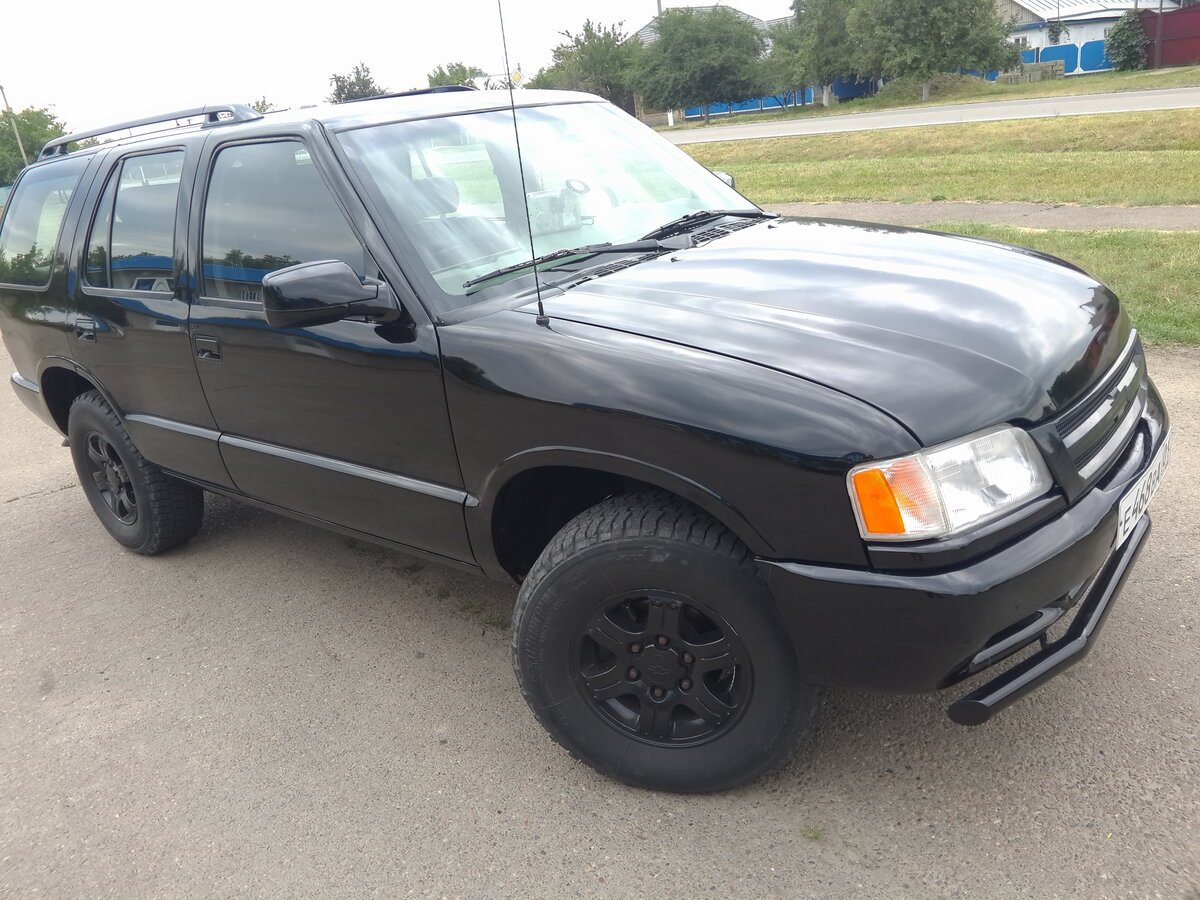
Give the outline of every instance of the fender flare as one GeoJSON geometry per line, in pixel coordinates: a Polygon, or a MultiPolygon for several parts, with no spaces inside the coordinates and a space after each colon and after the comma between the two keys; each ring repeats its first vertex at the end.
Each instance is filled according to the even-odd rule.
{"type": "Polygon", "coordinates": [[[756,528],[719,492],[671,470],[624,455],[569,446],[544,446],[524,450],[507,458],[491,471],[477,493],[478,503],[467,505],[465,515],[469,538],[477,560],[488,575],[508,580],[512,579],[497,559],[493,530],[493,518],[497,501],[504,488],[515,478],[525,472],[540,468],[561,467],[584,469],[633,479],[675,494],[698,507],[730,530],[757,555],[770,555],[771,546],[756,528]]]}
{"type": "MultiPolygon", "coordinates": [[[[62,369],[73,373],[92,385],[93,389],[97,390],[112,409],[122,423],[125,421],[123,412],[110,393],[92,372],[74,360],[64,356],[47,356],[40,360],[37,371],[37,382],[42,394],[43,402],[54,419],[53,414],[49,407],[46,391],[46,374],[49,369],[62,369]]],[[[65,429],[58,427],[65,436],[65,429]]],[[[56,427],[59,425],[55,419],[56,427]]]]}

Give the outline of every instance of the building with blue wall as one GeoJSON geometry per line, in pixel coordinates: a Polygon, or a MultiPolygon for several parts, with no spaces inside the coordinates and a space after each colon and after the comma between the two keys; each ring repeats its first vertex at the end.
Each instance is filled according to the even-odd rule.
{"type": "MultiPolygon", "coordinates": [[[[1028,63],[1062,60],[1066,76],[1070,76],[1112,70],[1112,64],[1104,51],[1108,30],[1124,12],[1139,7],[1139,0],[995,0],[1001,15],[1014,21],[1013,38],[1020,48],[1022,61],[1028,63]],[[1051,41],[1052,25],[1059,21],[1064,29],[1057,43],[1051,41]]],[[[1164,11],[1179,8],[1177,0],[1163,0],[1164,11]]],[[[1140,8],[1147,8],[1148,0],[1140,0],[1140,8]]]]}

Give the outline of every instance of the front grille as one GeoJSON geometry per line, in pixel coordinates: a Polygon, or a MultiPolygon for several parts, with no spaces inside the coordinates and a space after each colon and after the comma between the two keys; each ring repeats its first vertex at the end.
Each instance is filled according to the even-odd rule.
{"type": "Polygon", "coordinates": [[[1132,331],[1128,344],[1115,365],[1099,384],[1055,422],[1055,427],[1081,476],[1088,481],[1104,471],[1125,447],[1135,431],[1144,403],[1140,391],[1144,375],[1144,358],[1139,350],[1136,333],[1132,331]]]}
{"type": "Polygon", "coordinates": [[[1054,424],[1061,438],[1067,438],[1087,419],[1095,413],[1109,400],[1108,396],[1126,374],[1130,367],[1128,361],[1123,358],[1113,368],[1099,387],[1081,402],[1075,405],[1054,424]]]}

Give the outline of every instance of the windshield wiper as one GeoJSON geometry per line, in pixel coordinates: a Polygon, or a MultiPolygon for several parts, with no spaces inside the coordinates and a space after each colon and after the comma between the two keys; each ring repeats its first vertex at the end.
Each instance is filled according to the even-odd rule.
{"type": "Polygon", "coordinates": [[[500,268],[488,273],[469,280],[462,285],[465,289],[495,278],[533,267],[538,267],[570,257],[592,256],[602,254],[636,252],[656,252],[682,248],[674,244],[669,244],[656,239],[641,239],[643,240],[621,243],[605,243],[586,245],[574,248],[558,250],[508,266],[500,268]]]}
{"type": "Polygon", "coordinates": [[[778,214],[768,212],[761,210],[734,209],[722,210],[709,209],[695,211],[682,216],[654,229],[643,236],[644,240],[663,238],[678,234],[691,228],[703,221],[727,216],[746,218],[777,218],[778,214]]]}

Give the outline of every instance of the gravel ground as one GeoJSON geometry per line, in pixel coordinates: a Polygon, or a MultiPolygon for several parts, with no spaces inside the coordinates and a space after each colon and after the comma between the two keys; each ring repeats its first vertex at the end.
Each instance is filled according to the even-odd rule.
{"type": "Polygon", "coordinates": [[[0,392],[0,896],[466,896],[863,896],[1200,897],[1200,615],[1196,551],[1200,490],[1184,474],[1200,462],[1200,351],[1158,349],[1150,363],[1174,415],[1174,464],[1153,507],[1156,531],[1090,657],[982,729],[954,727],[943,714],[949,697],[828,693],[815,729],[787,768],[760,783],[719,796],[662,796],[613,784],[567,758],[537,727],[514,686],[504,625],[516,589],[429,566],[228,501],[212,500],[203,533],[185,548],[150,561],[126,553],[107,537],[86,506],[58,437],[0,392]]]}
{"type": "Polygon", "coordinates": [[[1138,207],[1084,206],[1044,203],[1010,202],[963,202],[959,201],[925,202],[907,204],[876,201],[857,202],[768,204],[765,208],[790,216],[848,219],[906,226],[919,226],[943,222],[968,222],[1047,229],[1086,230],[1141,229],[1167,231],[1200,231],[1200,206],[1160,206],[1138,207]]]}

